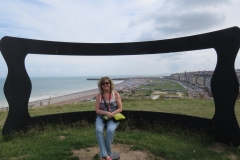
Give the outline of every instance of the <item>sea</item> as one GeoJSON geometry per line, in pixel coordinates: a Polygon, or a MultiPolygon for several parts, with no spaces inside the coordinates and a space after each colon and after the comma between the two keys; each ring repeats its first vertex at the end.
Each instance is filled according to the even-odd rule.
{"type": "MultiPolygon", "coordinates": [[[[99,79],[102,77],[90,76],[70,76],[68,77],[30,77],[32,85],[32,89],[29,101],[30,102],[38,100],[45,99],[52,97],[56,97],[58,96],[65,95],[82,91],[84,91],[92,89],[96,89],[97,87],[98,80],[86,80],[89,78],[99,79]]],[[[0,108],[2,107],[6,107],[9,105],[8,104],[3,91],[3,88],[6,78],[0,78],[0,108]]],[[[127,78],[132,76],[125,76],[121,75],[119,76],[110,76],[108,77],[115,78],[127,78]]],[[[114,79],[114,83],[117,84],[122,82],[124,81],[120,80],[115,81],[114,79]]]]}

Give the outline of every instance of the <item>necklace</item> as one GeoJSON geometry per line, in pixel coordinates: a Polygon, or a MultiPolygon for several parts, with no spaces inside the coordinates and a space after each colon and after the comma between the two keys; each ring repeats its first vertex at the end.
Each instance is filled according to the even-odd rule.
{"type": "MultiPolygon", "coordinates": [[[[111,92],[109,92],[109,97],[108,101],[109,99],[108,107],[108,111],[111,112],[110,109],[110,102],[111,96],[111,92]]],[[[104,101],[105,105],[107,105],[106,100],[105,102],[104,94],[102,94],[102,97],[104,101]]]]}

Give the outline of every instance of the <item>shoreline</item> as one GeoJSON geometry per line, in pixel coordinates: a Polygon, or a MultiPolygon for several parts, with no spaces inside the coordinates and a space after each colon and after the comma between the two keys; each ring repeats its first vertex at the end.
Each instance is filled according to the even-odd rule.
{"type": "MultiPolygon", "coordinates": [[[[97,88],[93,89],[92,89],[84,91],[73,93],[55,97],[39,100],[29,102],[28,107],[38,107],[52,105],[58,105],[76,103],[82,101],[91,101],[99,93],[99,89],[97,88]]],[[[115,90],[123,90],[127,88],[131,88],[139,86],[141,84],[145,83],[146,80],[143,78],[129,78],[131,79],[127,79],[120,83],[116,84],[115,85],[115,90]]]]}

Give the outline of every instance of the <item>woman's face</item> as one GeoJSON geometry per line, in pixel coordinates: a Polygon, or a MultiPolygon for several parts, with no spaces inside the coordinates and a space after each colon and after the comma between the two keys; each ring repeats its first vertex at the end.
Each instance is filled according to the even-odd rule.
{"type": "Polygon", "coordinates": [[[109,90],[110,88],[110,83],[108,79],[106,79],[102,82],[101,86],[102,84],[102,89],[105,90],[109,90]]]}

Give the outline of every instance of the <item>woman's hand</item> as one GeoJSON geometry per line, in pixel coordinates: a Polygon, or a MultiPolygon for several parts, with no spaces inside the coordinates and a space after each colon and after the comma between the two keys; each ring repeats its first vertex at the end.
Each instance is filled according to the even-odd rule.
{"type": "Polygon", "coordinates": [[[108,113],[105,115],[109,116],[107,117],[111,119],[111,117],[112,119],[114,115],[110,112],[106,112],[108,113]]]}

